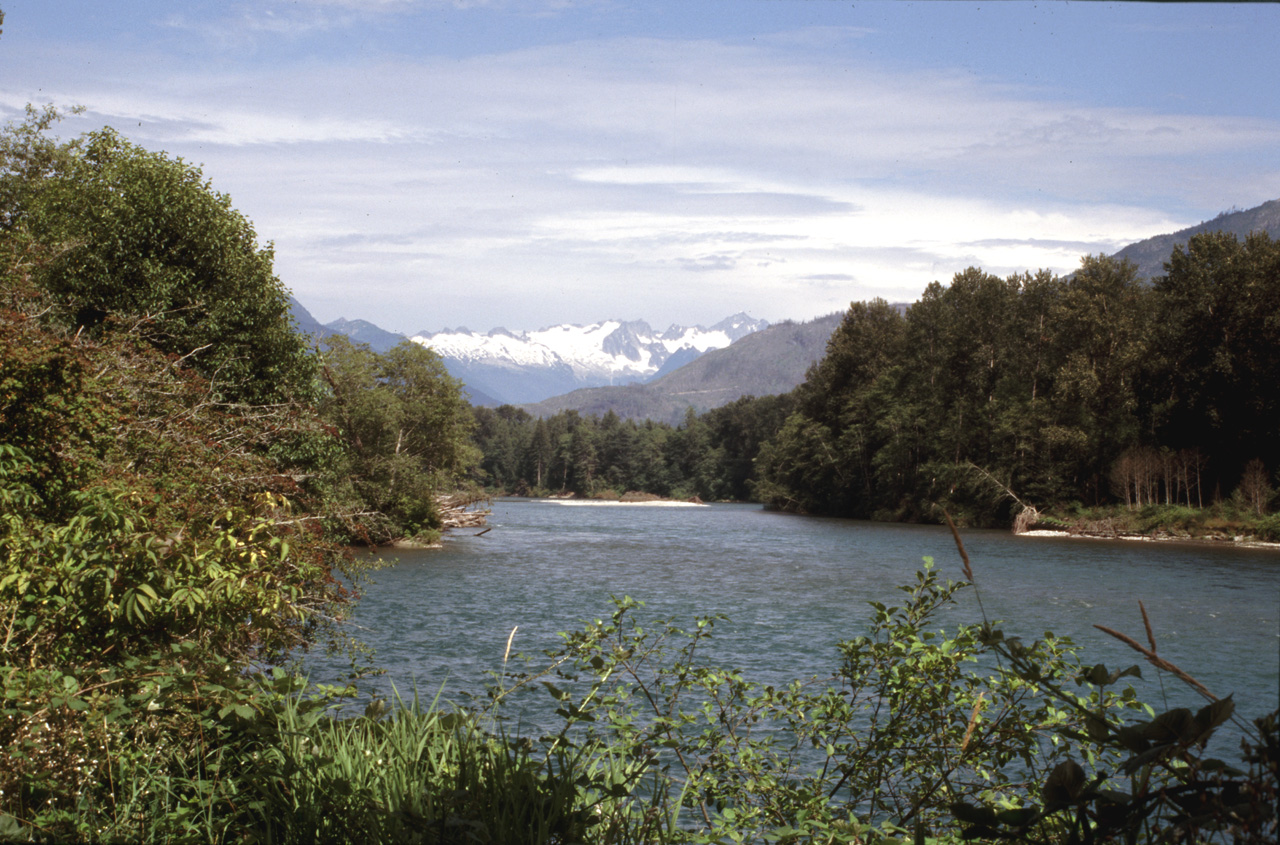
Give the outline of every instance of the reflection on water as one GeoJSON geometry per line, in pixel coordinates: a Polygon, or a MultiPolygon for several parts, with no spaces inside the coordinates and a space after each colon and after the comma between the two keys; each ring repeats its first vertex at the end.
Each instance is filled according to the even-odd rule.
{"type": "MultiPolygon", "coordinates": [[[[663,508],[649,506],[571,507],[539,501],[497,501],[486,535],[453,534],[444,550],[397,551],[398,564],[378,572],[356,614],[361,639],[376,649],[375,662],[389,673],[376,683],[433,693],[443,685],[447,699],[481,687],[487,671],[499,668],[508,635],[518,625],[514,649],[530,654],[557,645],[557,633],[611,613],[610,596],[629,595],[646,602],[643,619],[670,618],[689,624],[697,616],[725,613],[732,621],[716,639],[715,659],[744,668],[748,677],[769,681],[828,674],[836,665],[836,642],[860,633],[869,617],[868,600],[892,602],[928,555],[946,576],[960,577],[958,555],[947,529],[795,517],[743,505],[663,508]]],[[[1280,553],[1196,545],[1016,538],[1003,531],[974,531],[964,535],[986,612],[1011,634],[1033,639],[1050,630],[1084,645],[1086,660],[1122,667],[1141,661],[1141,656],[1091,626],[1101,623],[1146,641],[1137,603],[1141,598],[1150,614],[1159,652],[1223,696],[1233,692],[1243,714],[1252,717],[1277,706],[1280,672],[1280,553]]],[[[948,625],[982,619],[972,589],[947,616],[948,625]]],[[[1159,707],[1160,684],[1146,671],[1137,685],[1144,697],[1159,707]]],[[[1174,682],[1166,684],[1173,705],[1200,706],[1174,682]]],[[[316,658],[313,679],[335,678],[341,667],[316,658]]]]}

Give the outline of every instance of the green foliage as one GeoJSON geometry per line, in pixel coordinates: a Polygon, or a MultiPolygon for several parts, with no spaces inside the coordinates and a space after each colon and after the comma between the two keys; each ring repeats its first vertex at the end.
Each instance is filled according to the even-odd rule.
{"type": "Polygon", "coordinates": [[[305,387],[310,365],[274,303],[284,297],[247,225],[185,165],[135,149],[108,132],[60,146],[43,136],[55,113],[48,111],[0,134],[0,395],[0,821],[6,834],[70,840],[208,838],[217,796],[235,763],[230,736],[262,703],[247,674],[326,637],[354,595],[337,574],[358,575],[320,531],[324,508],[299,472],[305,461],[322,462],[330,439],[312,410],[281,400],[305,387]],[[104,306],[92,326],[72,318],[94,303],[104,306]],[[159,812],[160,791],[173,801],[159,812]]]}
{"type": "Polygon", "coordinates": [[[187,364],[210,379],[214,395],[229,401],[261,403],[309,395],[314,374],[312,361],[290,321],[286,291],[273,274],[271,249],[259,247],[251,224],[231,207],[230,198],[213,190],[196,166],[135,146],[109,128],[60,145],[44,137],[57,112],[30,112],[25,124],[7,129],[0,147],[0,223],[7,232],[22,231],[50,251],[33,273],[36,284],[51,295],[49,316],[68,329],[94,331],[114,317],[164,352],[187,357],[187,364]]]}
{"type": "MultiPolygon", "coordinates": [[[[266,435],[261,423],[281,424],[285,419],[259,420],[201,410],[202,382],[181,376],[154,352],[80,343],[78,360],[104,364],[90,377],[43,382],[51,397],[42,409],[64,429],[83,432],[83,442],[70,441],[59,460],[45,462],[13,444],[0,444],[0,749],[0,811],[70,839],[98,839],[98,825],[122,797],[114,789],[134,768],[150,766],[164,778],[177,777],[219,750],[221,725],[230,715],[253,711],[255,694],[242,675],[244,667],[278,659],[315,639],[352,596],[333,575],[341,557],[295,516],[283,489],[296,489],[254,444],[266,435]],[[110,419],[115,427],[81,424],[80,415],[110,419]],[[130,388],[135,380],[149,384],[154,394],[130,388]]],[[[15,418],[14,406],[0,405],[0,414],[15,418]]]]}
{"type": "MultiPolygon", "coordinates": [[[[692,842],[757,841],[862,842],[884,837],[958,833],[948,807],[956,801],[1016,801],[1074,747],[1085,720],[1054,699],[1050,686],[1080,673],[1071,643],[1049,637],[1023,649],[1040,673],[1034,680],[994,671],[985,626],[962,626],[950,633],[938,628],[937,618],[963,584],[942,583],[928,564],[895,607],[876,603],[867,634],[839,644],[840,666],[830,677],[766,685],[712,661],[719,617],[700,618],[689,631],[669,623],[646,624],[634,617],[642,605],[630,599],[617,600],[613,616],[570,634],[544,670],[512,672],[490,693],[498,704],[540,684],[550,694],[566,727],[546,742],[606,748],[621,758],[644,764],[650,784],[644,811],[679,820],[672,838],[692,842]]],[[[1109,714],[1136,704],[1131,692],[1087,697],[1091,711],[1109,714]]],[[[1091,752],[1095,764],[1111,757],[1091,752]]]]}
{"type": "Polygon", "coordinates": [[[337,719],[315,702],[291,696],[272,711],[266,738],[254,756],[252,774],[245,787],[260,790],[248,825],[258,837],[277,842],[476,842],[495,843],[624,841],[627,830],[613,805],[635,786],[620,768],[561,744],[539,755],[531,742],[487,734],[475,718],[397,699],[390,708],[380,700],[373,700],[362,717],[337,719]]]}
{"type": "MultiPolygon", "coordinates": [[[[937,619],[965,584],[943,583],[928,565],[896,605],[875,604],[867,631],[838,645],[839,664],[828,678],[761,683],[713,660],[718,618],[698,619],[692,629],[639,623],[639,603],[620,599],[611,618],[567,635],[546,668],[504,676],[481,713],[373,702],[361,718],[340,718],[334,707],[350,690],[314,689],[276,664],[319,641],[352,599],[350,562],[319,527],[345,516],[345,532],[381,540],[438,527],[435,496],[468,475],[504,486],[738,497],[759,464],[759,490],[779,504],[819,512],[922,517],[936,500],[960,502],[974,521],[999,518],[1010,488],[1051,499],[1101,497],[1110,466],[1153,433],[1191,437],[1154,454],[1187,458],[1163,483],[1167,502],[1224,478],[1239,487],[1218,518],[1248,516],[1264,538],[1280,535],[1270,516],[1274,455],[1275,248],[1266,238],[1194,240],[1150,295],[1124,264],[1089,258],[1072,280],[1026,275],[1004,280],[970,269],[902,315],[881,302],[853,307],[806,386],[788,398],[749,399],[675,427],[566,413],[541,421],[510,408],[472,413],[435,355],[409,343],[382,356],[338,340],[326,352],[324,385],[287,321],[287,302],[250,225],[187,164],[136,147],[108,129],[62,144],[47,137],[57,112],[31,110],[0,136],[0,838],[89,841],[844,842],[969,837],[1034,841],[1274,841],[1278,750],[1274,715],[1246,733],[1245,772],[1203,756],[1204,741],[1232,715],[1230,700],[1126,722],[1137,701],[1114,684],[1137,669],[1081,668],[1070,643],[1050,636],[1027,645],[986,624],[943,629],[937,619]],[[549,693],[562,728],[543,737],[508,736],[505,706],[549,693]],[[470,439],[474,425],[487,454],[482,468],[470,439]],[[290,399],[319,398],[320,412],[290,399]],[[1144,311],[1156,296],[1155,329],[1144,311]]],[[[1131,473],[1121,480],[1143,491],[1130,517],[1165,528],[1204,513],[1151,505],[1159,485],[1131,473]]],[[[1183,678],[1151,649],[1149,661],[1183,678]]]]}
{"type": "MultiPolygon", "coordinates": [[[[1009,663],[1009,675],[1041,684],[1085,725],[1085,730],[1060,731],[1081,743],[1081,753],[1110,759],[1110,765],[1095,766],[1092,775],[1074,759],[1063,759],[1044,777],[1036,804],[1034,791],[1015,809],[958,802],[951,809],[964,826],[963,838],[1034,843],[1121,842],[1271,843],[1277,835],[1276,805],[1280,795],[1280,738],[1276,729],[1277,712],[1257,719],[1252,727],[1238,723],[1244,730],[1242,763],[1249,767],[1247,772],[1205,755],[1205,747],[1216,731],[1235,715],[1232,698],[1218,699],[1184,673],[1135,642],[1128,641],[1156,667],[1176,675],[1211,700],[1200,709],[1174,708],[1140,721],[1118,721],[1054,679],[1044,679],[1039,662],[1029,658],[1017,641],[1005,642],[997,631],[987,638],[1009,663]]],[[[1139,674],[1138,666],[1114,672],[1099,664],[1078,675],[1076,684],[1093,689],[1093,698],[1125,676],[1139,674]]]]}
{"type": "Polygon", "coordinates": [[[751,499],[750,482],[760,445],[776,430],[794,403],[790,396],[746,397],[700,416],[689,411],[681,425],[623,419],[609,411],[602,418],[567,410],[539,420],[512,406],[473,409],[476,421],[475,443],[483,456],[473,478],[491,490],[517,494],[569,492],[587,496],[617,495],[633,491],[667,497],[741,501],[751,499]]]}
{"type": "Polygon", "coordinates": [[[1276,247],[1264,234],[1240,243],[1231,236],[1202,234],[1172,256],[1168,275],[1146,288],[1130,264],[1103,257],[1085,257],[1075,275],[1061,279],[1044,272],[1000,279],[972,268],[956,275],[948,287],[933,283],[902,317],[882,302],[854,303],[807,382],[796,390],[797,411],[761,449],[755,482],[758,496],[780,507],[841,516],[934,520],[938,503],[976,524],[1010,524],[1028,503],[1048,510],[1073,501],[1100,504],[1164,491],[1165,502],[1211,503],[1215,491],[1239,487],[1261,512],[1272,493],[1265,476],[1280,463],[1273,384],[1280,381],[1276,247]],[[1135,456],[1150,452],[1159,467],[1151,472],[1135,456]]]}
{"type": "Polygon", "coordinates": [[[1163,440],[1173,448],[1200,447],[1212,456],[1213,475],[1224,488],[1234,485],[1248,461],[1258,458],[1273,472],[1280,464],[1280,402],[1274,390],[1280,367],[1280,244],[1261,232],[1241,241],[1227,234],[1199,234],[1171,255],[1165,275],[1155,280],[1154,298],[1156,334],[1149,378],[1156,401],[1153,418],[1163,440]]]}
{"type": "Polygon", "coordinates": [[[328,388],[319,405],[321,415],[337,429],[346,449],[334,476],[345,488],[336,492],[369,516],[361,530],[366,539],[378,541],[422,534],[442,527],[435,499],[438,494],[457,485],[479,458],[470,439],[473,420],[459,383],[448,374],[439,356],[425,347],[406,341],[383,355],[341,337],[328,338],[323,359],[323,375],[328,388]]]}

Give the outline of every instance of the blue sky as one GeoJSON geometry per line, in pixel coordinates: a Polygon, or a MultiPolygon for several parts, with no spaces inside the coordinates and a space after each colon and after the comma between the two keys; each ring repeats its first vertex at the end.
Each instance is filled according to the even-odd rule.
{"type": "Polygon", "coordinates": [[[770,320],[811,318],[872,297],[912,302],[928,283],[973,265],[1003,274],[1044,267],[1070,272],[1081,258],[1280,196],[1280,7],[1270,4],[830,2],[826,0],[691,0],[641,3],[606,0],[219,0],[215,2],[0,0],[0,120],[15,119],[26,103],[84,104],[88,112],[59,126],[64,137],[109,124],[140,144],[194,161],[275,246],[281,280],[321,319],[363,318],[402,333],[454,327],[523,329],[612,318],[707,325],[740,310],[770,320]]]}

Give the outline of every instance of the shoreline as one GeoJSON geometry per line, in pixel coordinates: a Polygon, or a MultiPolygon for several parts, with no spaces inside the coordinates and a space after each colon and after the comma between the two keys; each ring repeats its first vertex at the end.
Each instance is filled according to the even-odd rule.
{"type": "Polygon", "coordinates": [[[1123,533],[1117,532],[1111,533],[1032,528],[1014,535],[1020,537],[1060,539],[1103,540],[1135,542],[1180,543],[1198,545],[1208,545],[1271,551],[1280,551],[1280,543],[1246,538],[1242,535],[1234,537],[1224,537],[1160,534],[1123,533]]]}
{"type": "Polygon", "coordinates": [[[611,499],[596,499],[533,498],[529,501],[538,501],[565,506],[614,506],[637,507],[708,507],[707,503],[684,500],[661,499],[645,500],[611,499]]]}

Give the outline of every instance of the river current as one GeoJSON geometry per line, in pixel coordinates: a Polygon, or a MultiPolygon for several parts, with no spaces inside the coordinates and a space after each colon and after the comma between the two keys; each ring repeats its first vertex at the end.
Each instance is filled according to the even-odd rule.
{"type": "MultiPolygon", "coordinates": [[[[535,654],[558,643],[557,634],[612,612],[610,597],[627,595],[645,602],[640,619],[667,619],[691,626],[694,617],[722,613],[731,620],[718,626],[714,658],[766,683],[829,674],[838,664],[837,642],[862,633],[871,617],[870,600],[893,604],[928,556],[946,578],[962,578],[958,553],[948,529],[791,516],[749,505],[661,506],[502,499],[494,503],[487,534],[473,528],[451,533],[443,549],[384,552],[397,562],[375,573],[355,613],[356,635],[375,650],[373,662],[388,671],[364,686],[385,689],[390,685],[454,701],[482,688],[488,672],[500,669],[508,637],[517,625],[512,651],[535,654]]],[[[1147,642],[1137,601],[1146,604],[1160,655],[1180,666],[1220,696],[1234,694],[1240,715],[1251,719],[1277,707],[1280,691],[1280,552],[1208,545],[1018,537],[1002,531],[964,531],[964,539],[987,616],[1001,621],[1006,634],[1032,639],[1050,630],[1083,646],[1082,660],[1117,668],[1143,662],[1142,656],[1092,626],[1100,623],[1147,642]]],[[[1200,707],[1204,702],[1173,678],[1159,679],[1144,663],[1139,695],[1153,705],[1200,707]]],[[[944,624],[982,620],[974,590],[965,589],[944,624]]],[[[335,678],[337,665],[318,657],[312,664],[313,681],[335,678]]]]}

